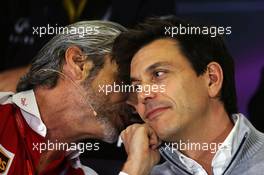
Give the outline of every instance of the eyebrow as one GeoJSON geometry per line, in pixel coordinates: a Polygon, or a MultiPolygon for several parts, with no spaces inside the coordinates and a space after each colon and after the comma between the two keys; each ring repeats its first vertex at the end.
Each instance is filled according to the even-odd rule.
{"type": "Polygon", "coordinates": [[[164,62],[158,62],[154,64],[153,64],[146,69],[146,72],[151,72],[157,68],[163,66],[169,66],[172,64],[166,61],[162,61],[164,62]]]}
{"type": "MultiPolygon", "coordinates": [[[[164,61],[162,62],[158,62],[153,64],[148,67],[147,66],[146,72],[151,72],[157,68],[163,66],[171,66],[171,63],[167,62],[168,61],[164,61]]],[[[142,81],[134,77],[131,77],[130,79],[130,83],[140,81],[142,81]]]]}
{"type": "Polygon", "coordinates": [[[130,84],[132,84],[134,82],[139,82],[140,80],[136,78],[132,77],[130,79],[130,84]]]}

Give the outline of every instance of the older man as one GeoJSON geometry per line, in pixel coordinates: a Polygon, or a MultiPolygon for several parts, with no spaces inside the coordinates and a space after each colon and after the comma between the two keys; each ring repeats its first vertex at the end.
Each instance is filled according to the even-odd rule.
{"type": "MultiPolygon", "coordinates": [[[[76,23],[66,27],[43,47],[33,61],[29,71],[20,81],[17,87],[18,93],[5,92],[0,93],[0,161],[0,174],[90,174],[96,174],[92,170],[81,165],[77,155],[71,151],[72,145],[76,144],[78,149],[78,141],[87,138],[96,138],[108,142],[112,142],[116,140],[119,132],[122,128],[124,123],[118,112],[122,111],[123,103],[123,96],[118,93],[109,93],[109,91],[107,96],[103,91],[99,91],[99,87],[103,87],[103,85],[110,85],[117,80],[118,74],[118,68],[115,60],[112,59],[109,54],[114,40],[125,28],[115,23],[98,21],[86,21],[76,23]],[[53,144],[53,150],[49,149],[48,144],[53,144]],[[58,147],[59,144],[65,147],[58,147]]],[[[99,145],[90,145],[89,149],[100,149],[99,145]]]]}
{"type": "Polygon", "coordinates": [[[122,33],[116,40],[113,51],[115,57],[120,59],[119,63],[123,69],[123,73],[130,74],[131,84],[139,88],[148,85],[166,87],[163,92],[152,89],[151,93],[142,91],[131,95],[129,102],[138,112],[145,124],[135,124],[127,128],[122,134],[128,156],[127,161],[122,170],[130,175],[145,175],[151,173],[157,175],[187,175],[191,174],[198,175],[214,174],[215,175],[230,174],[234,175],[263,174],[264,168],[264,134],[256,130],[243,115],[237,113],[233,60],[226,48],[220,36],[212,37],[211,33],[189,34],[176,34],[177,28],[184,27],[186,31],[193,27],[198,28],[203,26],[195,26],[185,21],[174,18],[154,19],[140,25],[134,30],[122,33]],[[160,155],[166,160],[163,164],[153,167],[159,161],[160,155]],[[159,139],[165,142],[158,151],[159,139]]]}

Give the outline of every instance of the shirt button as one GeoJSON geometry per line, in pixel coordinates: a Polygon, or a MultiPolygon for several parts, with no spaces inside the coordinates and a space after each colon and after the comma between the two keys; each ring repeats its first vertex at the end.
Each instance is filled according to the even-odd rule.
{"type": "Polygon", "coordinates": [[[39,126],[38,129],[39,131],[43,131],[44,129],[44,127],[43,126],[39,126]]]}

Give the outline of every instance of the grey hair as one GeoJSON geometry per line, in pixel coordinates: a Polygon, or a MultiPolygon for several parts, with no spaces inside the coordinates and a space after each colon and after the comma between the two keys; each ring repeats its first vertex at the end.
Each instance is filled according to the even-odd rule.
{"type": "Polygon", "coordinates": [[[83,21],[79,22],[63,27],[63,31],[61,31],[48,42],[44,46],[38,53],[32,61],[30,70],[26,75],[21,78],[17,86],[17,92],[26,90],[33,89],[38,86],[45,86],[51,88],[55,86],[57,82],[59,74],[55,71],[61,71],[62,67],[64,63],[64,56],[67,49],[72,46],[78,46],[88,58],[93,61],[94,67],[91,71],[89,75],[95,75],[98,70],[103,66],[104,62],[104,56],[110,53],[112,49],[113,43],[115,39],[121,32],[126,31],[124,27],[116,23],[104,21],[98,21],[83,21]],[[55,70],[53,71],[40,71],[42,70],[55,70]]]}

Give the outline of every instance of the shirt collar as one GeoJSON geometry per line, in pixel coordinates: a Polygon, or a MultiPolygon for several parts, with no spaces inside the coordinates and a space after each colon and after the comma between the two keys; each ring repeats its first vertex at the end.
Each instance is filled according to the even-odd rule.
{"type": "MultiPolygon", "coordinates": [[[[225,149],[230,151],[230,156],[233,153],[234,149],[238,144],[236,144],[240,141],[237,140],[238,136],[240,121],[241,123],[240,119],[241,121],[239,114],[234,114],[233,116],[232,114],[232,119],[234,123],[234,125],[232,129],[220,147],[220,150],[225,149]]],[[[242,138],[241,139],[242,141],[242,138]]]]}
{"type": "Polygon", "coordinates": [[[238,146],[242,140],[243,139],[242,135],[239,135],[239,127],[241,122],[241,118],[240,114],[233,114],[232,117],[232,119],[234,123],[234,125],[232,129],[224,141],[221,145],[213,158],[212,163],[212,165],[214,172],[218,172],[214,174],[222,174],[222,173],[226,168],[231,160],[235,150],[239,147],[238,146]]]}
{"type": "Polygon", "coordinates": [[[202,174],[207,174],[203,167],[198,163],[194,160],[186,156],[179,151],[176,151],[177,155],[178,153],[179,159],[181,162],[188,170],[189,171],[193,174],[195,175],[197,174],[201,175],[200,174],[204,175],[202,174]]]}
{"type": "Polygon", "coordinates": [[[36,100],[35,95],[33,90],[27,90],[29,91],[25,91],[14,94],[12,98],[13,103],[15,103],[21,110],[22,114],[24,117],[29,126],[36,132],[40,135],[44,137],[45,137],[47,133],[47,129],[41,118],[40,114],[36,100]]]}
{"type": "MultiPolygon", "coordinates": [[[[215,175],[216,174],[222,174],[228,165],[232,158],[232,157],[238,148],[243,139],[243,138],[246,133],[247,128],[241,128],[241,117],[245,117],[241,114],[232,114],[232,119],[234,123],[235,124],[230,132],[224,141],[219,148],[214,157],[212,161],[212,167],[215,175]]],[[[175,150],[177,151],[175,151],[179,158],[181,162],[188,170],[194,174],[207,174],[205,170],[203,169],[201,165],[194,160],[186,156],[179,151],[175,150]]]]}

